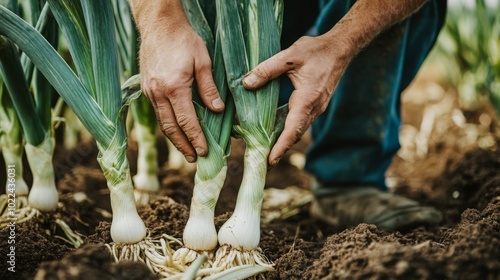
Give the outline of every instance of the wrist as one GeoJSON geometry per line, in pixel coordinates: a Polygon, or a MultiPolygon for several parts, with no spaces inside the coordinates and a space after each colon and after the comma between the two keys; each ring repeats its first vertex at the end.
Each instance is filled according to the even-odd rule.
{"type": "Polygon", "coordinates": [[[150,31],[162,30],[164,32],[171,33],[183,28],[185,26],[189,24],[182,8],[181,0],[166,0],[156,1],[148,0],[150,1],[138,0],[130,0],[131,10],[138,29],[142,36],[150,31]]]}
{"type": "Polygon", "coordinates": [[[331,42],[336,42],[344,56],[352,59],[364,48],[372,42],[376,37],[389,28],[405,19],[420,8],[427,0],[409,0],[396,2],[387,0],[358,0],[351,8],[347,14],[329,31],[323,35],[328,38],[331,42]]]}

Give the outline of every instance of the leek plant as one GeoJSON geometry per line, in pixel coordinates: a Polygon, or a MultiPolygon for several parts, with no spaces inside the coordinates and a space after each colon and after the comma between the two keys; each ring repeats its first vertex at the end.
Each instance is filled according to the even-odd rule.
{"type": "MultiPolygon", "coordinates": [[[[58,194],[55,183],[55,178],[52,160],[54,145],[54,141],[52,128],[51,103],[52,88],[45,78],[33,67],[30,61],[21,56],[14,44],[7,37],[0,37],[2,51],[0,55],[0,70],[14,109],[17,113],[25,142],[26,156],[33,175],[33,184],[28,197],[29,208],[21,210],[19,220],[23,220],[27,214],[31,218],[36,210],[47,212],[55,210],[58,204],[58,194]],[[33,93],[29,90],[32,85],[33,93]]],[[[41,10],[37,3],[31,7],[33,14],[39,14],[37,23],[35,28],[40,31],[51,44],[57,44],[58,32],[54,21],[50,17],[47,5],[41,10]]],[[[11,142],[19,139],[17,135],[17,139],[11,139],[9,143],[4,143],[4,152],[4,157],[9,157],[9,148],[19,149],[14,145],[22,145],[23,141],[11,142]]],[[[19,190],[24,193],[22,185],[19,190]]],[[[17,157],[22,154],[18,150],[17,157]]],[[[23,166],[18,162],[20,169],[23,166]]],[[[15,5],[11,5],[15,11],[15,5]]],[[[16,134],[15,129],[11,133],[16,134]]],[[[7,160],[16,160],[10,158],[7,160]]]]}
{"type": "Polygon", "coordinates": [[[158,161],[158,156],[156,146],[156,127],[157,123],[154,111],[146,96],[142,95],[136,101],[131,104],[131,110],[134,122],[134,134],[138,145],[137,166],[137,172],[133,179],[135,188],[134,190],[137,206],[143,206],[148,205],[152,198],[158,194],[160,187],[160,183],[158,175],[159,170],[158,161]]]}
{"type": "MultiPolygon", "coordinates": [[[[222,56],[222,48],[218,32],[214,35],[197,0],[187,0],[182,2],[185,13],[191,26],[204,41],[212,61],[212,70],[215,83],[221,98],[225,103],[225,109],[223,113],[215,113],[199,104],[203,104],[195,87],[193,87],[194,104],[202,130],[207,140],[208,148],[208,155],[198,158],[196,165],[195,183],[190,208],[190,215],[183,233],[184,248],[177,251],[173,258],[184,263],[189,263],[195,260],[198,255],[203,252],[212,259],[218,244],[217,232],[214,223],[214,213],[219,194],[224,184],[227,172],[227,156],[229,155],[231,131],[234,119],[235,108],[231,97],[228,93],[228,87],[225,76],[224,62],[222,56]]],[[[214,9],[205,13],[214,13],[214,9]]]]}
{"type": "Polygon", "coordinates": [[[277,115],[278,108],[279,80],[274,80],[255,92],[247,91],[242,84],[242,77],[261,62],[280,51],[279,39],[281,34],[281,25],[283,4],[281,0],[274,1],[228,1],[216,0],[218,26],[229,87],[235,103],[239,124],[234,126],[234,130],[246,142],[246,149],[244,159],[244,171],[235,209],[232,215],[220,229],[218,235],[218,241],[221,246],[216,253],[215,266],[227,268],[244,264],[258,264],[265,267],[271,267],[258,245],[260,241],[260,214],[267,170],[267,160],[269,153],[284,125],[284,119],[277,115]]]}
{"type": "MultiPolygon", "coordinates": [[[[97,141],[99,152],[98,161],[106,177],[111,199],[113,215],[111,235],[115,242],[130,244],[140,242],[146,235],[146,227],[137,213],[128,163],[125,153],[127,136],[125,129],[126,110],[131,99],[136,97],[137,93],[122,98],[120,86],[111,4],[110,2],[80,1],[69,0],[65,1],[48,0],[50,8],[66,38],[78,75],[71,69],[52,46],[33,28],[22,19],[0,5],[0,33],[14,42],[30,59],[70,107],[97,141]]],[[[29,111],[26,115],[32,115],[29,111]]]]}
{"type": "MultiPolygon", "coordinates": [[[[33,184],[28,197],[28,205],[24,203],[25,188],[23,184],[24,180],[20,179],[20,184],[16,184],[16,192],[19,196],[20,203],[14,213],[16,217],[16,222],[20,223],[31,219],[41,211],[46,212],[54,211],[58,206],[58,194],[55,183],[55,175],[52,160],[55,143],[52,122],[56,116],[52,116],[51,99],[53,90],[50,84],[26,56],[20,55],[15,45],[7,38],[0,35],[0,43],[2,50],[0,57],[0,71],[4,79],[7,91],[10,95],[11,103],[21,124],[27,158],[33,177],[33,184]]],[[[51,47],[57,45],[59,35],[57,26],[50,14],[48,5],[38,1],[33,1],[24,6],[29,12],[32,22],[36,22],[35,28],[51,47]]],[[[63,220],[56,218],[53,223],[65,233],[64,240],[75,247],[79,247],[83,242],[79,235],[75,234],[63,220]]],[[[4,141],[4,158],[10,161],[19,160],[22,150],[15,155],[9,154],[10,151],[20,149],[15,145],[22,145],[23,141],[18,138],[18,143],[4,141]]],[[[1,226],[9,224],[12,215],[3,215],[0,219],[1,226]]],[[[17,172],[22,176],[22,162],[9,163],[16,165],[17,172]]],[[[9,7],[15,11],[17,1],[10,1],[9,7]]],[[[18,128],[14,128],[10,133],[15,133],[18,128]]],[[[3,11],[8,11],[5,7],[1,6],[3,11]]],[[[56,115],[58,110],[53,110],[56,115]]]]}
{"type": "MultiPolygon", "coordinates": [[[[6,174],[9,174],[9,168],[14,168],[15,173],[13,178],[15,185],[10,184],[9,180],[6,181],[5,190],[5,194],[0,197],[0,216],[5,216],[9,215],[9,210],[8,206],[9,198],[15,198],[15,209],[25,209],[28,205],[27,198],[29,191],[28,185],[23,177],[23,163],[22,159],[24,150],[24,141],[22,137],[22,132],[19,120],[1,76],[0,77],[0,144],[6,168],[6,174]]],[[[4,226],[2,221],[0,228],[4,226]]]]}
{"type": "MultiPolygon", "coordinates": [[[[157,123],[154,111],[146,96],[142,95],[130,105],[133,121],[133,127],[134,135],[138,145],[137,166],[137,174],[133,177],[133,181],[135,188],[134,193],[136,200],[137,206],[143,206],[148,204],[152,197],[158,194],[160,186],[158,174],[159,168],[158,169],[156,142],[156,127],[157,123]]],[[[137,53],[138,37],[137,30],[133,20],[128,2],[119,0],[112,1],[118,42],[121,71],[121,77],[125,80],[138,73],[137,53]]]]}
{"type": "MultiPolygon", "coordinates": [[[[15,171],[15,175],[12,179],[16,181],[13,189],[8,180],[6,181],[5,194],[0,197],[0,216],[5,216],[9,214],[8,209],[9,196],[15,199],[16,204],[14,209],[27,209],[28,204],[27,199],[29,188],[23,176],[23,163],[22,159],[24,151],[24,143],[21,125],[11,99],[7,91],[6,86],[3,81],[2,75],[0,75],[0,149],[2,153],[6,167],[6,174],[9,174],[8,169],[13,167],[15,171]]],[[[5,4],[11,9],[17,9],[12,1],[5,4]]],[[[0,44],[0,50],[8,46],[0,44]]],[[[0,38],[0,42],[4,42],[5,38],[0,38]]],[[[2,219],[0,227],[4,227],[2,219]]]]}

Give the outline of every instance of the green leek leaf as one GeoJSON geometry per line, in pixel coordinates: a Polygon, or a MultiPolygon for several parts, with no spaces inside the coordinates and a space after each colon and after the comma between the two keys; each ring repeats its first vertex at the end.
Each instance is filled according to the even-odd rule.
{"type": "Polygon", "coordinates": [[[48,0],[51,10],[55,17],[67,42],[69,50],[73,59],[78,75],[85,88],[91,95],[95,101],[97,94],[95,86],[92,62],[92,56],[89,37],[86,26],[82,8],[78,0],[48,0]]]}
{"type": "Polygon", "coordinates": [[[6,86],[11,98],[14,107],[20,118],[25,138],[28,143],[34,146],[38,146],[46,137],[40,117],[32,112],[36,112],[36,106],[25,79],[17,50],[11,41],[0,35],[0,71],[3,77],[6,86]]]}
{"type": "Polygon", "coordinates": [[[98,5],[90,1],[81,1],[88,32],[90,34],[90,45],[92,52],[92,58],[93,70],[97,95],[96,101],[101,107],[105,115],[112,120],[116,117],[120,108],[120,103],[115,101],[121,98],[118,56],[116,46],[117,47],[114,27],[112,5],[110,1],[101,1],[98,5]]]}
{"type": "Polygon", "coordinates": [[[25,52],[56,90],[60,94],[90,132],[101,145],[107,146],[110,144],[114,134],[114,125],[102,111],[98,105],[71,69],[52,46],[32,27],[22,19],[4,7],[0,5],[0,33],[9,38],[25,52]]]}

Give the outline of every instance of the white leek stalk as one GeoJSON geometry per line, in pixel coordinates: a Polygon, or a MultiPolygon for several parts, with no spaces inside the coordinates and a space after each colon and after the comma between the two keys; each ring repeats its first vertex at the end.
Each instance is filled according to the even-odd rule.
{"type": "Polygon", "coordinates": [[[28,198],[28,202],[30,206],[41,211],[52,211],[56,209],[58,204],[58,192],[55,183],[55,179],[52,161],[52,159],[54,148],[54,139],[48,136],[40,145],[36,146],[29,144],[25,145],[27,159],[32,171],[33,177],[33,184],[28,198]]]}
{"type": "Polygon", "coordinates": [[[269,153],[269,148],[264,146],[253,146],[251,141],[246,141],[247,145],[244,158],[244,172],[238,195],[236,206],[232,215],[219,230],[218,238],[221,245],[230,245],[243,251],[250,251],[256,249],[260,241],[260,217],[263,194],[267,170],[267,157],[269,153]]]}
{"type": "Polygon", "coordinates": [[[143,240],[146,235],[146,228],[142,220],[139,216],[137,212],[133,191],[133,187],[127,160],[123,159],[125,155],[125,148],[118,146],[119,147],[106,150],[99,146],[100,153],[98,157],[98,161],[104,173],[110,193],[111,206],[113,215],[111,229],[111,236],[114,242],[129,244],[135,243],[143,240]],[[114,164],[118,162],[122,163],[117,166],[114,164]]]}
{"type": "MultiPolygon", "coordinates": [[[[19,220],[15,222],[20,223],[25,217],[29,217],[30,213],[27,200],[29,191],[28,186],[23,177],[23,163],[22,159],[23,149],[22,141],[20,133],[17,138],[18,141],[14,145],[11,141],[9,144],[9,135],[5,134],[0,136],[0,144],[2,147],[2,153],[6,168],[6,177],[5,194],[0,196],[0,228],[8,226],[14,212],[19,220]],[[15,204],[12,206],[12,199],[14,199],[15,204]]],[[[18,130],[15,127],[10,132],[18,130]]],[[[0,107],[0,111],[4,108],[0,107]]]]}
{"type": "MultiPolygon", "coordinates": [[[[203,180],[198,176],[195,177],[195,187],[193,191],[193,196],[190,208],[190,215],[183,234],[184,245],[188,248],[197,251],[212,251],[217,247],[218,243],[217,232],[214,223],[214,212],[218,197],[225,180],[227,171],[227,166],[223,166],[215,176],[215,177],[208,180],[203,180]]],[[[202,160],[201,157],[198,161],[202,160]]]]}
{"type": "MultiPolygon", "coordinates": [[[[7,168],[11,168],[8,166],[12,166],[15,170],[14,181],[15,179],[15,194],[18,200],[23,196],[27,196],[29,192],[29,189],[27,184],[23,177],[23,160],[22,162],[23,147],[21,143],[17,143],[12,145],[7,145],[4,143],[2,143],[2,153],[6,167],[7,168]]],[[[7,189],[8,183],[7,181],[6,188],[6,193],[10,193],[7,189]]],[[[0,140],[0,142],[5,142],[3,141],[0,140]]]]}
{"type": "Polygon", "coordinates": [[[158,193],[160,186],[158,175],[157,149],[156,148],[156,136],[154,132],[152,134],[150,127],[148,127],[135,120],[134,127],[134,131],[138,146],[137,165],[137,172],[133,179],[134,184],[136,191],[134,192],[138,206],[146,205],[150,202],[150,197],[158,193]]]}

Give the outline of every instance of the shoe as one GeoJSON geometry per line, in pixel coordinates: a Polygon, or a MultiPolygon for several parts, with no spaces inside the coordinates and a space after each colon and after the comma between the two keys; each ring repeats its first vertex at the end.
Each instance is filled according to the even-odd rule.
{"type": "Polygon", "coordinates": [[[424,226],[436,225],[442,221],[442,214],[433,207],[421,206],[415,201],[395,194],[384,192],[376,188],[370,187],[353,187],[337,190],[332,193],[316,196],[311,205],[310,213],[313,218],[320,220],[340,229],[344,229],[356,226],[361,223],[374,224],[380,229],[389,230],[399,230],[424,226]]]}

